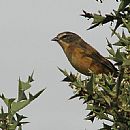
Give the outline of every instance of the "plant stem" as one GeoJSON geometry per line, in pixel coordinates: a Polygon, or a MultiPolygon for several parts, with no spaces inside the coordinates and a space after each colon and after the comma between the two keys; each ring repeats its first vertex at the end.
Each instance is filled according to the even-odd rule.
{"type": "Polygon", "coordinates": [[[119,75],[117,79],[116,92],[116,97],[118,101],[118,97],[120,93],[120,88],[123,77],[124,73],[124,68],[122,66],[120,69],[119,75]]]}

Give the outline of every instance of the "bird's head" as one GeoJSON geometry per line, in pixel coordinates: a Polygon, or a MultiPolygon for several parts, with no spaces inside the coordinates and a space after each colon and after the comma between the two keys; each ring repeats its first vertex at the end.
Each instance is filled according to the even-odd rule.
{"type": "Polygon", "coordinates": [[[56,37],[52,39],[52,41],[56,41],[60,44],[76,44],[77,42],[78,41],[82,38],[76,34],[72,32],[61,32],[63,33],[59,33],[56,37]]]}

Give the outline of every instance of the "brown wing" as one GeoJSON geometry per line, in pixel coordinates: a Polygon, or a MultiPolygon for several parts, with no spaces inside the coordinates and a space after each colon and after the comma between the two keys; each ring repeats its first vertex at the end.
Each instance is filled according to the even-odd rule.
{"type": "Polygon", "coordinates": [[[101,54],[97,52],[93,52],[91,56],[92,58],[96,60],[96,61],[100,63],[105,67],[107,67],[107,69],[109,69],[111,73],[117,73],[117,70],[111,62],[103,57],[104,56],[100,55],[101,54]]]}
{"type": "Polygon", "coordinates": [[[104,71],[106,69],[112,73],[117,74],[117,70],[111,62],[103,57],[98,51],[88,44],[84,42],[81,44],[79,45],[83,48],[81,49],[84,49],[84,56],[87,56],[88,58],[88,56],[92,58],[94,60],[95,60],[96,65],[97,64],[101,64],[102,66],[103,68],[104,66],[104,71]]]}

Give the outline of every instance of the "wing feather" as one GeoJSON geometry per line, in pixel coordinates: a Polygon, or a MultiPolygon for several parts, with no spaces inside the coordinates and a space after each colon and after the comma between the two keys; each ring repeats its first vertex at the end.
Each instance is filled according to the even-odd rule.
{"type": "Polygon", "coordinates": [[[107,69],[109,69],[111,73],[117,73],[117,70],[111,62],[105,58],[95,49],[91,46],[85,42],[81,42],[83,43],[81,44],[80,45],[84,51],[83,53],[85,54],[83,56],[91,57],[93,59],[97,62],[101,64],[105,67],[107,67],[107,69]]]}

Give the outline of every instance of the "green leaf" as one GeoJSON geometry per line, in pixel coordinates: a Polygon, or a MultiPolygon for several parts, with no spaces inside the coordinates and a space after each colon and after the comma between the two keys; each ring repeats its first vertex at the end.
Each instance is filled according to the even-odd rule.
{"type": "Polygon", "coordinates": [[[72,96],[68,99],[70,100],[75,98],[80,97],[80,94],[76,94],[72,96]]]}
{"type": "Polygon", "coordinates": [[[27,98],[25,93],[24,90],[19,90],[18,101],[26,100],[27,98]]]}
{"type": "Polygon", "coordinates": [[[121,2],[118,9],[118,14],[121,10],[122,12],[125,8],[130,2],[130,0],[121,0],[121,2]]]}
{"type": "MultiPolygon", "coordinates": [[[[111,29],[113,33],[117,36],[120,41],[119,42],[123,43],[125,45],[130,45],[130,41],[122,36],[122,38],[119,33],[116,32],[112,29],[111,29]]],[[[113,43],[113,45],[114,45],[114,44],[113,43]]]]}
{"type": "Polygon", "coordinates": [[[18,115],[20,114],[16,113],[17,121],[21,121],[23,119],[28,118],[22,115],[18,115]]]}
{"type": "Polygon", "coordinates": [[[113,48],[109,49],[106,50],[113,56],[115,56],[115,52],[113,48]]]}
{"type": "Polygon", "coordinates": [[[107,46],[111,48],[112,48],[112,45],[107,38],[106,38],[108,45],[107,46]]]}
{"type": "Polygon", "coordinates": [[[95,118],[95,115],[91,115],[93,116],[89,116],[84,119],[87,120],[91,120],[89,121],[93,122],[95,118]]]}
{"type": "Polygon", "coordinates": [[[92,74],[90,79],[89,80],[88,82],[86,79],[86,87],[87,91],[91,96],[93,94],[93,90],[94,82],[95,77],[94,74],[92,74]]]}
{"type": "Polygon", "coordinates": [[[93,24],[98,23],[100,23],[106,18],[104,17],[99,14],[94,14],[94,21],[92,22],[93,24]]]}
{"type": "Polygon", "coordinates": [[[11,106],[12,102],[14,102],[15,98],[9,98],[11,99],[5,98],[4,94],[3,93],[0,97],[1,99],[2,97],[2,99],[8,107],[10,103],[11,106]]]}
{"type": "MultiPolygon", "coordinates": [[[[26,82],[21,81],[19,77],[19,83],[18,96],[18,101],[26,100],[27,98],[25,92],[25,90],[27,90],[31,87],[30,82],[32,79],[32,77],[28,78],[28,81],[26,82]],[[29,82],[29,80],[30,80],[30,81],[29,82]]],[[[33,74],[32,75],[33,77],[33,74]]]]}
{"type": "Polygon", "coordinates": [[[122,20],[123,22],[127,29],[128,29],[128,30],[130,34],[130,21],[123,19],[122,20]],[[128,21],[128,22],[127,23],[127,21],[128,21]]]}
{"type": "Polygon", "coordinates": [[[109,104],[110,107],[112,101],[110,97],[106,95],[102,97],[106,100],[105,101],[109,104]]]}
{"type": "Polygon", "coordinates": [[[33,77],[34,73],[34,70],[31,75],[31,76],[28,77],[28,81],[29,83],[34,81],[33,77]]]}
{"type": "Polygon", "coordinates": [[[28,81],[26,82],[24,82],[19,79],[19,90],[24,90],[22,91],[28,90],[31,86],[28,81]]]}
{"type": "Polygon", "coordinates": [[[125,59],[123,63],[123,66],[130,66],[130,59],[125,59]]]}
{"type": "Polygon", "coordinates": [[[93,104],[87,104],[87,110],[93,110],[94,108],[93,104]]]}
{"type": "Polygon", "coordinates": [[[62,81],[71,82],[77,81],[76,80],[76,76],[71,73],[69,73],[71,74],[67,76],[67,77],[62,80],[62,81]]]}
{"type": "Polygon", "coordinates": [[[117,62],[119,62],[123,63],[124,59],[125,60],[123,56],[123,53],[119,50],[121,49],[117,49],[116,56],[115,54],[117,62]]]}
{"type": "Polygon", "coordinates": [[[14,114],[15,113],[22,109],[30,103],[30,102],[29,98],[28,100],[17,102],[13,102],[11,106],[11,110],[14,114]]]}
{"type": "Polygon", "coordinates": [[[94,113],[92,112],[94,111],[90,111],[90,113],[86,115],[88,116],[84,119],[87,120],[91,120],[93,122],[95,117],[96,117],[94,113]]]}
{"type": "Polygon", "coordinates": [[[119,46],[126,46],[126,44],[124,42],[120,41],[117,42],[112,45],[119,46]]]}
{"type": "Polygon", "coordinates": [[[22,130],[22,126],[20,125],[18,128],[18,130],[22,130]]]}
{"type": "Polygon", "coordinates": [[[115,33],[115,32],[117,29],[122,23],[122,19],[118,19],[116,23],[115,27],[112,33],[112,37],[115,33]]]}
{"type": "Polygon", "coordinates": [[[102,111],[100,112],[96,112],[95,110],[95,113],[96,117],[97,117],[102,120],[103,119],[107,120],[111,120],[108,116],[107,114],[102,111]]]}
{"type": "Polygon", "coordinates": [[[42,89],[42,90],[35,94],[34,96],[30,93],[29,92],[29,97],[30,101],[31,101],[35,99],[39,96],[41,95],[41,93],[46,89],[42,89]]]}
{"type": "Polygon", "coordinates": [[[45,89],[44,89],[40,91],[33,96],[32,94],[31,97],[29,93],[29,99],[22,101],[17,102],[13,102],[11,106],[11,110],[14,114],[15,113],[22,109],[26,106],[32,102],[30,101],[32,101],[38,97],[45,89]]]}
{"type": "Polygon", "coordinates": [[[61,70],[63,69],[57,68],[66,76],[62,81],[68,82],[72,82],[76,81],[76,76],[71,73],[69,75],[68,72],[65,70],[61,70]]]}
{"type": "Polygon", "coordinates": [[[17,124],[17,122],[16,122],[12,124],[9,124],[8,126],[8,130],[16,130],[17,124]]]}
{"type": "Polygon", "coordinates": [[[3,109],[3,107],[1,107],[0,120],[5,120],[8,115],[8,113],[5,113],[3,109]]]}
{"type": "Polygon", "coordinates": [[[66,70],[62,70],[62,69],[58,67],[58,68],[65,76],[69,76],[69,75],[66,70]]]}

